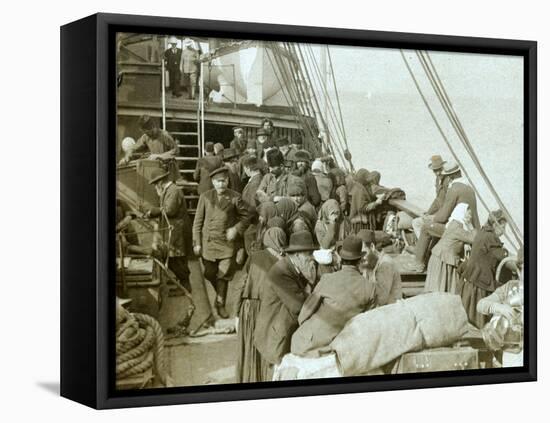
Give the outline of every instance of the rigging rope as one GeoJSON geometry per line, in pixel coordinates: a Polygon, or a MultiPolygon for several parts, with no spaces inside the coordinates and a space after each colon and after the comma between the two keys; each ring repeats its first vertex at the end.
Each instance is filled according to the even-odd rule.
{"type": "MultiPolygon", "coordinates": [[[[266,53],[270,63],[273,71],[276,77],[284,97],[289,106],[294,110],[293,116],[297,125],[301,127],[305,130],[310,130],[301,120],[300,118],[302,114],[298,112],[296,108],[296,103],[288,99],[291,94],[289,90],[287,95],[287,90],[285,90],[285,86],[281,81],[277,72],[277,69],[272,60],[270,56],[270,50],[266,49],[266,53]]],[[[271,49],[271,51],[275,60],[275,52],[271,49]]],[[[280,77],[283,77],[282,73],[280,77]]]]}
{"type": "MultiPolygon", "coordinates": [[[[314,91],[315,87],[309,74],[308,68],[304,53],[302,53],[302,47],[298,44],[298,51],[300,55],[301,60],[304,65],[304,68],[308,77],[308,80],[313,90],[312,95],[320,115],[323,124],[326,128],[330,128],[320,110],[320,106],[317,98],[314,91]]],[[[348,169],[346,158],[345,160],[345,155],[340,146],[341,144],[335,143],[337,151],[341,159],[341,164],[344,168],[348,169]]],[[[311,67],[314,69],[314,66],[311,67]]]]}
{"type": "MultiPolygon", "coordinates": [[[[402,49],[400,49],[400,52],[406,67],[415,85],[417,90],[421,97],[430,115],[442,137],[450,151],[453,156],[459,165],[461,162],[447,137],[444,132],[432,109],[428,103],[426,98],[408,62],[402,49]]],[[[470,183],[474,191],[482,204],[489,213],[491,211],[483,199],[478,191],[469,175],[462,165],[461,167],[464,174],[470,183]]],[[[518,250],[518,248],[506,233],[504,235],[513,247],[514,249],[518,250]]]]}
{"type": "Polygon", "coordinates": [[[505,215],[518,242],[522,245],[522,241],[523,237],[519,228],[497,193],[488,176],[482,167],[480,162],[470,142],[458,116],[456,113],[444,86],[443,85],[435,67],[427,51],[424,53],[428,59],[423,57],[421,51],[416,52],[430,80],[432,87],[438,96],[438,98],[451,122],[459,138],[463,144],[466,150],[470,155],[474,163],[495,199],[505,215]]]}
{"type": "MultiPolygon", "coordinates": [[[[312,82],[304,56],[301,45],[297,45],[297,51],[299,55],[301,63],[303,64],[303,69],[307,78],[307,81],[312,89],[312,97],[314,101],[314,105],[315,105],[318,111],[318,119],[320,119],[323,126],[328,127],[324,117],[320,111],[319,103],[315,94],[315,88],[312,82]]],[[[336,150],[341,160],[341,166],[346,169],[347,168],[344,154],[340,150],[336,144],[336,150]]]]}

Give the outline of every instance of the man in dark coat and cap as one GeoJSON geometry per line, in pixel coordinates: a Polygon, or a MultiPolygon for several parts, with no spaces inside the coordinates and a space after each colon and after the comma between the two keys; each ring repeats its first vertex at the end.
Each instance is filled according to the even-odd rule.
{"type": "Polygon", "coordinates": [[[354,235],[350,235],[344,240],[342,248],[339,254],[342,261],[342,269],[336,272],[323,274],[319,282],[312,293],[304,303],[298,317],[299,328],[293,334],[291,344],[291,352],[296,355],[312,357],[318,357],[323,348],[327,347],[340,332],[348,321],[359,314],[376,307],[376,292],[374,283],[364,279],[359,270],[359,264],[363,256],[361,239],[354,235]]]}
{"type": "Polygon", "coordinates": [[[214,155],[214,144],[208,141],[205,145],[205,151],[204,156],[198,159],[193,176],[194,180],[198,182],[198,186],[197,190],[199,195],[213,188],[210,178],[210,173],[216,169],[223,166],[223,162],[221,157],[214,155]]]}
{"type": "Polygon", "coordinates": [[[229,189],[229,169],[224,166],[213,171],[210,175],[214,188],[200,195],[193,225],[193,248],[195,255],[202,257],[202,262],[204,266],[204,277],[211,282],[216,292],[216,300],[215,305],[218,316],[222,318],[227,318],[228,314],[225,307],[228,283],[233,274],[236,249],[238,245],[238,236],[243,234],[249,223],[249,212],[239,193],[229,189]]]}
{"type": "MultiPolygon", "coordinates": [[[[284,259],[278,261],[269,271],[260,294],[260,308],[254,334],[254,345],[272,370],[272,366],[280,363],[284,355],[290,351],[290,344],[292,335],[298,326],[298,316],[305,300],[312,291],[315,278],[315,264],[311,252],[317,248],[310,233],[305,230],[291,235],[284,259]]],[[[271,371],[267,371],[262,380],[270,380],[271,371]]]]}
{"type": "Polygon", "coordinates": [[[229,169],[229,188],[234,191],[241,193],[242,191],[242,181],[240,176],[239,167],[239,154],[234,148],[230,148],[224,150],[222,154],[223,161],[225,166],[229,169]]]}
{"type": "Polygon", "coordinates": [[[169,172],[162,169],[154,169],[151,174],[150,184],[155,186],[156,191],[160,198],[160,207],[153,207],[146,214],[148,217],[159,218],[159,226],[163,241],[168,243],[168,268],[173,271],[181,284],[191,293],[191,287],[189,277],[189,270],[187,261],[187,257],[191,250],[191,244],[190,240],[191,230],[191,221],[188,214],[186,202],[183,192],[173,182],[169,180],[169,172]]]}

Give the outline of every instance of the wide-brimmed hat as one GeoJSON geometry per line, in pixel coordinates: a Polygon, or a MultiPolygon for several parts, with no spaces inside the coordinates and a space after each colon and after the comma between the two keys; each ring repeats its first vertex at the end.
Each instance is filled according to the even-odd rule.
{"type": "Polygon", "coordinates": [[[227,175],[229,172],[229,168],[225,166],[222,166],[212,171],[209,175],[211,179],[216,175],[224,173],[227,175]]]}
{"type": "Polygon", "coordinates": [[[440,173],[443,175],[450,175],[456,173],[460,171],[460,167],[459,166],[456,162],[452,161],[448,162],[446,162],[443,166],[443,171],[440,173]]]}
{"type": "Polygon", "coordinates": [[[341,249],[339,253],[340,257],[344,260],[357,260],[363,257],[364,253],[362,251],[362,240],[357,236],[352,234],[347,237],[344,241],[341,249]]]}
{"type": "Polygon", "coordinates": [[[428,165],[429,168],[433,170],[437,170],[441,169],[446,162],[447,161],[444,161],[440,155],[435,155],[431,157],[431,161],[430,162],[428,165]]]}
{"type": "Polygon", "coordinates": [[[168,44],[176,44],[178,43],[178,39],[174,36],[170,36],[168,39],[168,44]]]}
{"type": "Polygon", "coordinates": [[[291,234],[288,247],[284,251],[289,252],[311,251],[315,250],[319,247],[314,244],[312,235],[309,231],[303,230],[291,234]]]}
{"type": "Polygon", "coordinates": [[[160,180],[161,180],[168,176],[170,173],[165,170],[160,168],[157,168],[152,170],[150,177],[149,184],[154,184],[160,180]]]}
{"type": "Polygon", "coordinates": [[[224,149],[222,154],[222,158],[224,161],[229,160],[234,158],[239,157],[239,153],[233,148],[227,148],[229,149],[224,149]]]}

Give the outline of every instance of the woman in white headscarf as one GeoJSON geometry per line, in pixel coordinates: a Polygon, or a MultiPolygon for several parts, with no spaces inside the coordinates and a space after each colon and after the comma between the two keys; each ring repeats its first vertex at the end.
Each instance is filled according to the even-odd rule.
{"type": "Polygon", "coordinates": [[[424,292],[443,292],[456,293],[456,286],[459,279],[457,268],[463,257],[465,244],[472,244],[475,234],[475,230],[472,224],[472,213],[467,204],[463,203],[459,203],[452,212],[443,235],[437,244],[433,247],[428,265],[424,292]]]}

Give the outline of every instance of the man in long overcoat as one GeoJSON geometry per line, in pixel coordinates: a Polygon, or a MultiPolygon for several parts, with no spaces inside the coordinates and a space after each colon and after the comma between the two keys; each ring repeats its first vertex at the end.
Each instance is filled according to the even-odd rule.
{"type": "Polygon", "coordinates": [[[187,257],[191,250],[190,236],[191,234],[191,221],[189,217],[183,192],[173,182],[169,180],[169,173],[163,169],[154,169],[151,175],[150,184],[155,185],[155,188],[160,198],[160,207],[153,207],[147,213],[147,215],[154,218],[159,217],[159,230],[162,236],[163,241],[168,244],[168,268],[172,270],[182,285],[191,293],[191,287],[189,277],[189,270],[187,261],[187,257]]]}
{"type": "Polygon", "coordinates": [[[222,167],[213,171],[210,175],[214,188],[200,195],[193,225],[193,248],[196,255],[201,256],[204,267],[204,277],[211,282],[216,292],[216,299],[215,306],[219,317],[224,318],[228,317],[225,307],[228,283],[232,276],[234,269],[234,259],[238,236],[243,234],[249,223],[249,212],[239,193],[228,189],[228,168],[222,167]]]}
{"type": "Polygon", "coordinates": [[[292,335],[298,326],[298,316],[304,302],[311,291],[313,282],[315,278],[312,272],[314,265],[311,252],[316,249],[311,234],[305,230],[291,235],[288,248],[286,250],[287,256],[283,259],[278,261],[269,271],[260,293],[260,309],[254,334],[254,343],[264,360],[272,366],[280,363],[284,355],[290,351],[290,343],[292,335]]]}
{"type": "Polygon", "coordinates": [[[182,49],[178,48],[177,45],[178,41],[177,41],[176,37],[170,37],[169,41],[170,47],[164,53],[164,58],[166,69],[169,74],[169,86],[173,96],[176,97],[180,97],[181,95],[180,91],[181,69],[180,69],[182,58],[182,49]]]}

